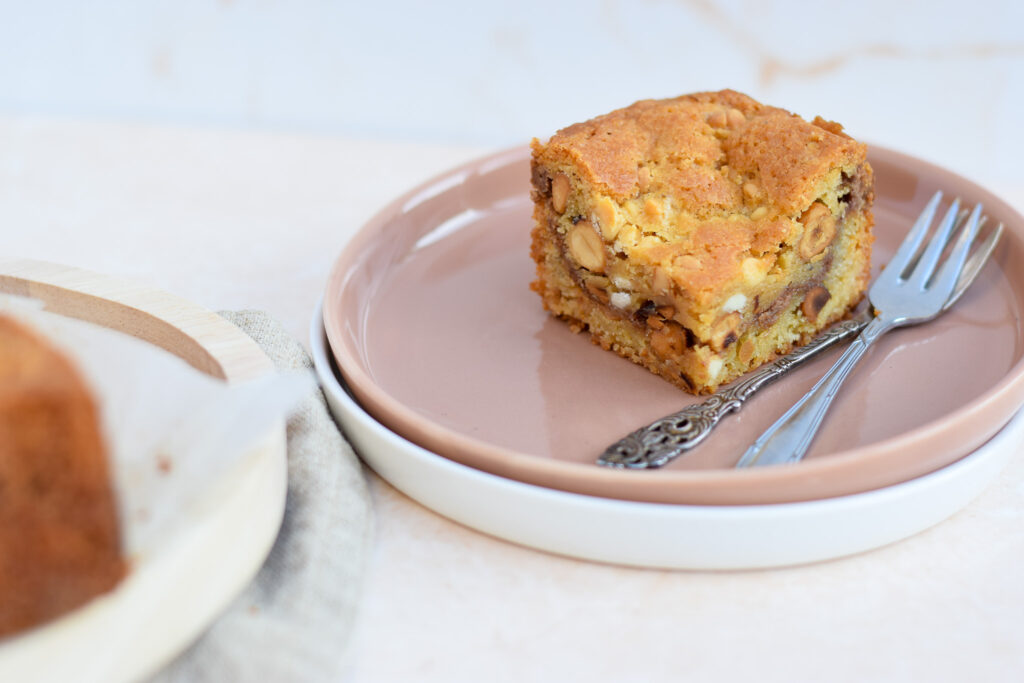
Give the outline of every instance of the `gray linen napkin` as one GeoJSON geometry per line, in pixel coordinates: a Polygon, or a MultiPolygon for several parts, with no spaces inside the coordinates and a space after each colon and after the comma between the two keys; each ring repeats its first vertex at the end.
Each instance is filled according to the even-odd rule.
{"type": "MultiPolygon", "coordinates": [[[[284,521],[276,542],[254,581],[200,639],[152,679],[153,683],[248,681],[335,681],[343,677],[347,660],[346,653],[359,595],[373,520],[363,467],[332,419],[319,388],[298,406],[287,424],[288,460],[288,489],[284,521]]],[[[219,313],[254,339],[281,370],[312,369],[312,363],[302,347],[273,318],[257,310],[219,313]]]]}

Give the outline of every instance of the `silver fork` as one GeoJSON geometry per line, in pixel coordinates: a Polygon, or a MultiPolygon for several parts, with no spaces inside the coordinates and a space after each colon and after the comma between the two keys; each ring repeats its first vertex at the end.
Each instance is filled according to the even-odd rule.
{"type": "Polygon", "coordinates": [[[766,431],[743,455],[735,467],[739,468],[797,462],[804,457],[842,383],[871,345],[884,334],[896,328],[926,322],[938,316],[953,293],[977,234],[981,215],[981,204],[977,205],[971,213],[945,263],[936,270],[956,223],[959,200],[954,200],[920,257],[915,257],[924,243],[942,195],[938,191],[927,205],[889,263],[872,284],[868,294],[875,315],[834,365],[809,392],[766,431]]]}
{"type": "MultiPolygon", "coordinates": [[[[770,363],[699,402],[666,416],[632,432],[607,448],[596,461],[599,465],[624,469],[641,469],[661,467],[702,443],[725,416],[738,411],[763,388],[840,343],[857,335],[873,317],[870,307],[866,306],[851,319],[838,323],[805,345],[770,363]]],[[[955,304],[980,272],[1001,238],[1004,225],[998,224],[971,254],[952,294],[942,308],[946,311],[955,304]]],[[[961,226],[971,212],[962,209],[957,216],[957,225],[961,226]]],[[[987,221],[983,215],[978,224],[979,231],[987,221]]]]}

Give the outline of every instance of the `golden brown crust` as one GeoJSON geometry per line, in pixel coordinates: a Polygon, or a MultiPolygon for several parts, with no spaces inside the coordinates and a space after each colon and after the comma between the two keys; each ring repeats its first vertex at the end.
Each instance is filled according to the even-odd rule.
{"type": "Polygon", "coordinates": [[[768,200],[782,215],[797,210],[815,199],[819,180],[830,168],[857,166],[865,161],[867,147],[848,138],[808,123],[797,117],[777,110],[771,114],[753,119],[735,135],[725,139],[723,146],[728,164],[738,172],[759,181],[768,196],[768,200]]]}
{"type": "Polygon", "coordinates": [[[118,519],[97,408],[85,384],[69,361],[35,334],[9,318],[0,316],[0,636],[34,626],[61,614],[112,588],[124,576],[125,566],[121,555],[118,519]]]}
{"type": "Polygon", "coordinates": [[[638,170],[643,166],[652,171],[651,190],[662,189],[680,194],[686,210],[703,216],[710,206],[730,213],[743,207],[742,182],[727,178],[720,172],[724,165],[744,175],[744,182],[761,180],[773,203],[785,214],[810,201],[815,179],[828,167],[857,165],[865,160],[866,147],[843,134],[841,125],[819,119],[812,124],[784,110],[766,106],[738,92],[727,90],[686,95],[668,100],[646,100],[558,131],[545,146],[535,142],[534,149],[551,158],[564,155],[594,184],[619,201],[639,193],[638,170]],[[729,120],[730,109],[742,113],[742,119],[729,120]]]}
{"type": "Polygon", "coordinates": [[[864,145],[844,134],[841,125],[818,118],[810,123],[781,109],[763,105],[740,93],[729,90],[640,102],[559,131],[546,144],[533,140],[534,257],[538,264],[538,289],[549,310],[590,330],[596,341],[667,376],[689,367],[690,376],[681,383],[702,392],[783,351],[844,314],[862,297],[870,267],[872,176],[864,145]],[[631,334],[624,324],[640,324],[642,335],[631,334]],[[819,293],[804,307],[800,302],[812,290],[819,293]],[[605,326],[601,317],[627,323],[605,326]],[[742,340],[743,354],[731,346],[742,340]]]}

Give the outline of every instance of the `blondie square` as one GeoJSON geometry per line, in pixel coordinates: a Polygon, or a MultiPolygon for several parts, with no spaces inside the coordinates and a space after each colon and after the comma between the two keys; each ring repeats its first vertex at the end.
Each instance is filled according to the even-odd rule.
{"type": "Polygon", "coordinates": [[[647,100],[561,130],[545,143],[532,142],[532,197],[535,204],[531,251],[538,275],[532,285],[548,311],[567,321],[575,331],[587,330],[594,342],[643,366],[688,391],[704,394],[809,340],[832,323],[846,317],[864,296],[869,279],[872,236],[873,175],[864,145],[847,136],[840,125],[817,117],[812,123],[781,109],[764,105],[738,92],[724,90],[661,100],[647,100]]]}

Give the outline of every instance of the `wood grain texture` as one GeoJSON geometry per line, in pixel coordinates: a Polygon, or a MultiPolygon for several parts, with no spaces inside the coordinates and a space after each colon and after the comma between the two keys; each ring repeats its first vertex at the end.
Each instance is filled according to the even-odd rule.
{"type": "Polygon", "coordinates": [[[206,374],[231,381],[250,379],[271,371],[273,364],[252,339],[221,317],[186,300],[135,281],[104,275],[72,267],[32,260],[0,262],[0,293],[30,297],[42,301],[48,311],[87,321],[134,336],[174,354],[206,374]]]}

